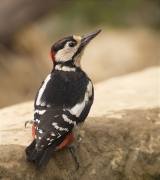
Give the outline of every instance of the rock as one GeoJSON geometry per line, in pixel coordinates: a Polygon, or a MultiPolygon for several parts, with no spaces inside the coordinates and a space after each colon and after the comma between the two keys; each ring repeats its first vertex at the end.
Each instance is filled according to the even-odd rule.
{"type": "Polygon", "coordinates": [[[141,108],[143,109],[157,107],[159,106],[160,99],[159,98],[159,85],[160,81],[159,77],[160,69],[157,67],[151,67],[153,68],[149,68],[146,70],[141,71],[138,73],[134,73],[122,76],[116,78],[112,78],[102,82],[96,84],[95,87],[95,101],[91,110],[90,116],[96,116],[109,115],[109,112],[120,110],[129,109],[141,108]]]}
{"type": "Polygon", "coordinates": [[[67,147],[54,153],[47,167],[39,170],[35,170],[34,163],[26,161],[25,152],[24,153],[25,147],[32,141],[30,125],[25,130],[24,125],[24,121],[32,119],[33,113],[33,101],[20,104],[2,109],[1,114],[2,123],[1,128],[0,165],[0,179],[25,179],[40,179],[77,180],[107,180],[160,180],[160,119],[158,79],[159,67],[154,67],[143,71],[116,78],[113,78],[95,85],[95,101],[92,109],[87,119],[81,132],[83,140],[77,151],[79,156],[81,165],[79,169],[75,171],[75,165],[72,157],[67,147]]]}

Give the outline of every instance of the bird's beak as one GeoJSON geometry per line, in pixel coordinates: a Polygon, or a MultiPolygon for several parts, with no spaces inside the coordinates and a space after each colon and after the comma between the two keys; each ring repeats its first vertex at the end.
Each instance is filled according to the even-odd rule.
{"type": "Polygon", "coordinates": [[[102,31],[100,30],[98,30],[96,31],[84,36],[81,36],[82,40],[81,38],[81,43],[77,51],[72,58],[74,59],[74,57],[75,57],[79,54],[81,53],[82,55],[81,51],[82,53],[83,51],[84,50],[86,45],[96,36],[102,31]]]}
{"type": "Polygon", "coordinates": [[[101,30],[98,30],[96,31],[84,36],[82,36],[81,43],[81,44],[83,47],[87,45],[91,40],[101,32],[101,30]]]}

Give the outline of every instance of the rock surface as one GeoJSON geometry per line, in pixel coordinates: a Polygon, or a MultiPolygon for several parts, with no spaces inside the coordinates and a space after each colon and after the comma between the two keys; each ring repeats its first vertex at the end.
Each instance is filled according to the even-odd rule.
{"type": "Polygon", "coordinates": [[[32,119],[33,115],[33,102],[28,102],[5,108],[0,111],[1,117],[1,126],[0,167],[0,179],[14,179],[30,179],[39,180],[43,179],[66,180],[107,180],[160,180],[160,120],[159,97],[159,67],[153,67],[140,72],[127,75],[116,78],[113,78],[95,85],[95,101],[92,109],[84,125],[81,135],[83,140],[77,151],[79,156],[81,165],[79,169],[75,172],[75,165],[69,150],[65,148],[54,153],[48,165],[44,169],[36,170],[33,163],[27,161],[24,153],[25,147],[32,141],[30,125],[25,130],[24,125],[24,121],[32,119]]]}

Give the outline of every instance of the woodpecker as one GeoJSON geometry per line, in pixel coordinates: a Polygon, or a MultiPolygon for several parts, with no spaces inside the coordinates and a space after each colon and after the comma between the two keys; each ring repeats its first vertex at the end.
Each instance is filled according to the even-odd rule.
{"type": "MultiPolygon", "coordinates": [[[[102,31],[98,30],[94,32],[84,36],[69,36],[58,41],[51,47],[50,55],[53,62],[53,69],[51,72],[42,83],[36,95],[34,103],[34,120],[29,123],[33,123],[32,128],[32,134],[34,139],[30,145],[25,149],[26,153],[27,159],[31,161],[34,161],[37,168],[45,167],[49,161],[53,153],[58,150],[66,146],[70,148],[70,151],[74,159],[78,169],[79,165],[79,161],[78,157],[76,153],[76,149],[82,140],[79,133],[88,114],[92,105],[94,98],[94,90],[93,85],[90,79],[87,75],[82,69],[80,64],[81,58],[85,48],[90,41],[102,31]]],[[[26,121],[25,126],[28,122],[30,121],[26,121]]]]}

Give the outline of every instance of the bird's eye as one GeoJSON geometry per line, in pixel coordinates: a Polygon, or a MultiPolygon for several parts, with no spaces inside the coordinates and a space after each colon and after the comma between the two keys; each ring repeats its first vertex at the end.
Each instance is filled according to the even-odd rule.
{"type": "Polygon", "coordinates": [[[74,42],[70,42],[69,45],[69,47],[73,47],[77,44],[74,42]]]}

